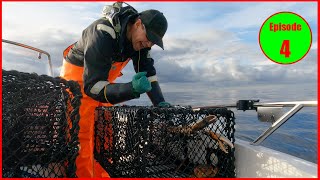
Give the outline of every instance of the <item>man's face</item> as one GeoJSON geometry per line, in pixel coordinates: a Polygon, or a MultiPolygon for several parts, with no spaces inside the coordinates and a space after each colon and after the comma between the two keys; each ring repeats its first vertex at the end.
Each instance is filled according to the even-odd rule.
{"type": "Polygon", "coordinates": [[[133,24],[132,29],[132,44],[135,51],[138,51],[145,48],[149,48],[153,46],[153,43],[147,39],[146,31],[145,27],[141,21],[141,19],[139,19],[133,24]]]}

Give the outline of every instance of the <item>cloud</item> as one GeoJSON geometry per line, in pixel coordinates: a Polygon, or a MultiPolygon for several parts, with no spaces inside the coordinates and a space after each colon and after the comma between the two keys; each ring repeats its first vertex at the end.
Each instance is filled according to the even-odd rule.
{"type": "MultiPolygon", "coordinates": [[[[264,20],[274,12],[284,8],[295,9],[312,21],[317,8],[312,7],[312,3],[307,3],[303,6],[299,3],[195,3],[129,3],[135,5],[139,11],[151,8],[158,9],[157,7],[166,14],[173,31],[168,31],[164,39],[165,50],[154,47],[151,54],[154,59],[160,81],[165,84],[172,82],[178,83],[211,84],[222,86],[255,84],[268,83],[276,84],[287,83],[307,82],[316,83],[317,77],[317,42],[314,42],[308,55],[300,62],[287,66],[276,64],[267,59],[261,51],[257,42],[248,41],[247,37],[257,37],[256,31],[264,20]],[[199,12],[192,9],[201,9],[202,14],[198,17],[199,12]],[[217,8],[212,10],[212,6],[217,8]],[[228,7],[225,11],[223,7],[228,7]],[[208,18],[203,20],[201,18],[208,18]]],[[[51,54],[55,75],[58,75],[62,61],[62,52],[66,47],[80,38],[82,30],[98,17],[104,3],[29,3],[25,5],[21,3],[11,3],[5,2],[3,6],[3,38],[27,44],[47,51],[51,54]]],[[[23,59],[19,50],[10,51],[4,46],[3,51],[3,65],[9,65],[12,59],[23,59]]],[[[123,70],[124,75],[118,82],[129,82],[134,74],[131,63],[123,70]]],[[[37,55],[29,54],[24,51],[23,55],[27,54],[35,59],[37,55]]],[[[36,70],[47,73],[43,67],[36,70]]],[[[22,62],[17,61],[15,67],[22,62]]],[[[33,62],[30,67],[36,66],[33,62]]]]}
{"type": "MultiPolygon", "coordinates": [[[[13,41],[17,41],[20,43],[28,45],[48,52],[51,56],[54,74],[59,76],[60,67],[62,64],[62,53],[65,48],[72,43],[76,41],[79,37],[75,34],[71,34],[60,29],[47,29],[46,31],[42,31],[36,34],[33,34],[27,37],[24,37],[18,40],[14,39],[13,41]]],[[[26,64],[30,63],[36,66],[41,61],[37,60],[38,54],[34,51],[23,49],[25,48],[14,47],[11,45],[4,45],[3,48],[3,68],[8,69],[15,69],[12,67],[23,67],[16,70],[31,72],[34,72],[42,74],[46,74],[48,70],[41,68],[37,68],[25,69],[22,64],[26,63],[26,64]],[[18,59],[20,61],[12,61],[18,59]]],[[[47,56],[42,55],[42,60],[47,63],[47,56]]]]}
{"type": "Polygon", "coordinates": [[[280,65],[273,62],[265,57],[259,48],[250,44],[244,42],[238,39],[237,34],[225,31],[212,31],[206,33],[202,33],[201,36],[193,36],[183,39],[171,37],[166,38],[165,45],[168,49],[162,52],[161,50],[153,52],[152,55],[157,62],[156,67],[160,73],[159,76],[164,82],[182,82],[213,83],[224,85],[242,85],[258,83],[271,83],[275,84],[288,83],[311,82],[316,83],[317,77],[317,54],[316,50],[311,50],[305,58],[297,63],[289,65],[280,65]]]}
{"type": "Polygon", "coordinates": [[[317,49],[318,47],[317,46],[317,42],[313,42],[311,46],[311,49],[317,49]]]}
{"type": "MultiPolygon", "coordinates": [[[[235,34],[228,32],[217,32],[215,36],[213,32],[203,33],[200,38],[189,36],[191,37],[183,39],[171,37],[166,38],[166,50],[164,51],[158,48],[151,52],[152,57],[155,59],[155,63],[160,81],[164,83],[173,82],[214,83],[222,85],[254,83],[260,83],[267,82],[276,84],[277,83],[300,81],[316,81],[316,50],[311,50],[304,60],[292,65],[285,66],[273,63],[269,60],[260,52],[256,50],[253,46],[246,44],[241,41],[232,41],[237,38],[235,34]]],[[[51,54],[55,75],[59,74],[60,67],[62,64],[62,52],[68,45],[77,40],[77,36],[73,34],[69,34],[59,29],[49,29],[36,35],[38,41],[30,41],[24,40],[24,43],[36,47],[40,47],[51,54]],[[45,41],[41,41],[41,39],[46,39],[47,35],[51,37],[45,41]]],[[[130,80],[134,73],[130,63],[124,72],[129,77],[125,77],[126,82],[130,80]]],[[[21,59],[21,52],[14,51],[16,56],[4,56],[4,63],[8,59],[21,59]]],[[[29,39],[36,39],[32,35],[29,39]]],[[[8,52],[6,47],[3,52],[8,52]]],[[[36,53],[33,58],[36,59],[36,53]]],[[[45,69],[42,73],[46,73],[45,69]]]]}

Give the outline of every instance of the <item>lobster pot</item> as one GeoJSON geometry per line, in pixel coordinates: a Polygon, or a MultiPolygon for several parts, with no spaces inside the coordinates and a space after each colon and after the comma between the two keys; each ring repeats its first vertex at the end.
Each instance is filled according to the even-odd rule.
{"type": "Polygon", "coordinates": [[[191,107],[179,107],[165,108],[130,106],[116,107],[97,107],[95,113],[95,141],[94,154],[95,158],[105,169],[109,173],[111,177],[235,177],[235,159],[234,154],[235,150],[233,145],[235,141],[234,134],[235,130],[234,113],[226,108],[215,108],[201,109],[197,111],[193,111],[191,107]],[[231,146],[221,141],[215,140],[207,133],[210,132],[220,137],[224,136],[228,139],[231,146]],[[209,117],[216,117],[215,122],[208,123],[204,123],[204,119],[207,119],[209,115],[215,115],[209,117]],[[201,128],[196,129],[195,125],[203,124],[201,128]],[[188,131],[193,128],[197,130],[192,131],[188,131]]]}
{"type": "Polygon", "coordinates": [[[60,78],[53,78],[45,75],[39,76],[35,74],[24,73],[16,71],[8,71],[2,70],[2,89],[2,100],[3,104],[2,109],[2,150],[3,154],[2,159],[2,171],[3,177],[76,177],[75,170],[76,172],[75,159],[78,154],[79,146],[78,136],[79,130],[79,111],[81,94],[79,86],[76,82],[64,80],[60,78]]]}

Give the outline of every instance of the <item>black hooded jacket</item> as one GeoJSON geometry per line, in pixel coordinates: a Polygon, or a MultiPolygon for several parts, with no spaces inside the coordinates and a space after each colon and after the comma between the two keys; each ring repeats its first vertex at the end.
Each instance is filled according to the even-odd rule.
{"type": "MultiPolygon", "coordinates": [[[[101,18],[95,21],[84,30],[80,39],[74,45],[65,59],[70,63],[77,66],[84,67],[83,79],[84,83],[84,92],[92,98],[101,102],[109,102],[113,104],[132,99],[137,97],[131,95],[132,91],[132,83],[126,84],[126,88],[131,88],[131,92],[124,95],[116,94],[113,96],[130,96],[119,100],[115,99],[111,100],[112,96],[106,100],[103,89],[98,93],[92,93],[91,90],[96,83],[100,81],[107,81],[109,72],[113,62],[124,62],[129,58],[133,60],[134,69],[137,73],[139,66],[139,72],[147,72],[147,77],[152,77],[156,76],[156,70],[154,67],[154,60],[150,57],[149,52],[152,48],[147,48],[140,50],[140,59],[138,62],[139,56],[139,51],[135,51],[132,46],[132,44],[126,37],[127,24],[133,21],[137,18],[138,14],[135,14],[120,18],[121,26],[121,30],[118,37],[116,33],[115,35],[99,27],[109,27],[115,30],[107,18],[101,18]]],[[[155,106],[156,105],[164,100],[161,90],[157,81],[152,84],[152,90],[148,94],[149,97],[155,106]]],[[[119,88],[124,88],[124,86],[113,89],[119,92],[119,88]]],[[[117,92],[111,92],[108,94],[113,94],[117,92]]],[[[111,87],[106,89],[112,90],[111,87]]]]}

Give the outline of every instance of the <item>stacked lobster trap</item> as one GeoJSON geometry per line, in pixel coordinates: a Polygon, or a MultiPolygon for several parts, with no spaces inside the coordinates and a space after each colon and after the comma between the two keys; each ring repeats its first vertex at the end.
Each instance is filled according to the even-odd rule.
{"type": "Polygon", "coordinates": [[[81,94],[79,86],[76,82],[70,81],[66,81],[60,78],[55,78],[43,75],[32,74],[15,71],[8,71],[2,70],[2,97],[2,113],[2,150],[3,154],[2,159],[2,173],[3,177],[76,177],[76,167],[75,160],[78,154],[79,146],[78,134],[79,130],[79,111],[81,94]]]}
{"type": "Polygon", "coordinates": [[[195,111],[190,107],[186,107],[178,106],[170,108],[143,107],[135,106],[119,106],[117,107],[97,107],[95,114],[95,159],[104,167],[111,177],[235,177],[235,169],[234,146],[235,120],[233,112],[225,108],[212,108],[202,109],[195,111]]]}

